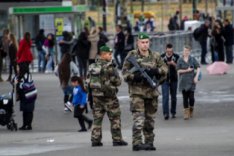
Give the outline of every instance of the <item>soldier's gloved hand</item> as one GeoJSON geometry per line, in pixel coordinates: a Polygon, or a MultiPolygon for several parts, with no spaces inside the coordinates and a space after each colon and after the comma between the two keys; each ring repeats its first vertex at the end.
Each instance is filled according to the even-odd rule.
{"type": "Polygon", "coordinates": [[[135,74],[133,78],[133,81],[136,82],[142,82],[144,79],[144,77],[139,74],[135,74]]]}
{"type": "Polygon", "coordinates": [[[159,71],[158,68],[153,68],[149,69],[146,69],[145,72],[151,77],[153,77],[159,75],[159,71]]]}

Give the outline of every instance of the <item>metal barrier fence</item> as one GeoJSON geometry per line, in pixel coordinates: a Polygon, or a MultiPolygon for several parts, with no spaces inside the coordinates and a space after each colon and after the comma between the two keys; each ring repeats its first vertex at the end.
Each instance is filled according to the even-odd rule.
{"type": "Polygon", "coordinates": [[[151,39],[151,49],[158,52],[163,53],[167,44],[170,43],[174,46],[173,47],[174,52],[179,53],[177,54],[182,54],[184,45],[188,45],[191,46],[192,50],[192,52],[191,54],[195,57],[199,59],[201,51],[201,48],[199,43],[194,39],[193,34],[192,32],[176,31],[178,32],[169,33],[161,35],[153,35],[151,39]]]}
{"type": "MultiPolygon", "coordinates": [[[[200,58],[201,50],[201,48],[199,42],[196,41],[193,36],[193,32],[189,31],[173,31],[175,32],[159,33],[150,34],[151,38],[151,42],[150,49],[157,52],[162,53],[165,51],[165,48],[168,43],[171,43],[173,46],[173,51],[181,55],[183,51],[183,47],[186,45],[187,45],[191,46],[192,50],[191,56],[192,55],[198,59],[200,58]]],[[[107,35],[109,36],[110,41],[109,45],[112,47],[114,47],[114,35],[112,34],[107,35]]],[[[138,34],[134,33],[135,46],[136,46],[137,36],[137,35],[138,34]]]]}
{"type": "MultiPolygon", "coordinates": [[[[192,55],[198,59],[199,60],[200,60],[201,48],[198,42],[196,41],[195,40],[193,36],[193,32],[186,31],[174,31],[176,32],[160,33],[150,34],[151,38],[151,45],[150,49],[153,51],[158,51],[156,52],[163,53],[165,50],[166,44],[171,43],[173,46],[174,53],[175,52],[181,55],[182,54],[184,45],[190,45],[192,48],[192,55]]],[[[37,72],[38,70],[38,54],[35,45],[33,45],[31,49],[34,57],[34,60],[32,64],[31,65],[31,71],[33,72],[37,72]]],[[[114,34],[109,34],[108,37],[109,37],[109,41],[108,45],[112,47],[114,47],[114,34]]],[[[56,51],[56,57],[59,62],[60,58],[60,52],[59,47],[57,44],[56,51]]],[[[6,58],[4,69],[5,72],[8,71],[8,62],[6,58]]],[[[136,42],[137,40],[137,34],[134,34],[135,40],[136,42]]]]}

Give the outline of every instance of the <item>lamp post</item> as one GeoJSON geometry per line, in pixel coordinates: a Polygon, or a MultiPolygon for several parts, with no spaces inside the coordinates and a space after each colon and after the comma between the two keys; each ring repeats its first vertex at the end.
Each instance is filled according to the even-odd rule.
{"type": "Polygon", "coordinates": [[[131,14],[133,14],[133,0],[130,0],[130,6],[131,14]]]}
{"type": "Polygon", "coordinates": [[[179,13],[180,11],[179,16],[179,21],[182,21],[182,0],[179,0],[179,13]]]}
{"type": "Polygon", "coordinates": [[[195,13],[197,9],[197,0],[193,0],[192,3],[192,5],[193,17],[194,18],[195,13]]]}
{"type": "Polygon", "coordinates": [[[141,0],[141,11],[144,12],[144,0],[141,0]]]}
{"type": "Polygon", "coordinates": [[[101,1],[103,2],[102,6],[103,6],[102,10],[103,8],[103,17],[102,15],[103,23],[103,30],[106,31],[107,29],[106,16],[106,0],[101,1]]]}
{"type": "Polygon", "coordinates": [[[205,10],[207,16],[208,13],[208,0],[206,0],[205,3],[205,10]]]}

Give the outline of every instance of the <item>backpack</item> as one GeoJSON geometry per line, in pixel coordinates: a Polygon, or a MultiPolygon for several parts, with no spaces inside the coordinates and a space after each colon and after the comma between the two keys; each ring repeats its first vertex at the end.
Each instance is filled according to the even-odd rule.
{"type": "Polygon", "coordinates": [[[200,35],[201,37],[200,27],[199,27],[195,29],[193,33],[194,39],[197,41],[199,41],[200,35]]]}
{"type": "Polygon", "coordinates": [[[32,103],[35,102],[36,98],[37,100],[37,90],[35,86],[33,79],[32,81],[32,76],[31,74],[27,74],[27,78],[23,77],[23,81],[20,82],[19,86],[20,100],[22,100],[28,103],[32,103]]]}
{"type": "Polygon", "coordinates": [[[174,30],[173,19],[173,18],[172,16],[169,20],[168,27],[169,30],[174,30]]]}

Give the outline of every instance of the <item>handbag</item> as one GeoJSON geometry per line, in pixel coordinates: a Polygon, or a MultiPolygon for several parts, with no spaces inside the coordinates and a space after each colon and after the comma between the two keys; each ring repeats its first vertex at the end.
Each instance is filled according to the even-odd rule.
{"type": "Polygon", "coordinates": [[[28,103],[30,103],[35,102],[35,101],[37,98],[37,90],[33,80],[32,81],[32,76],[31,74],[27,74],[27,78],[23,77],[23,81],[20,82],[19,89],[21,94],[20,99],[28,103]]]}
{"type": "Polygon", "coordinates": [[[201,69],[198,76],[198,81],[201,81],[202,77],[202,74],[201,69]]]}

